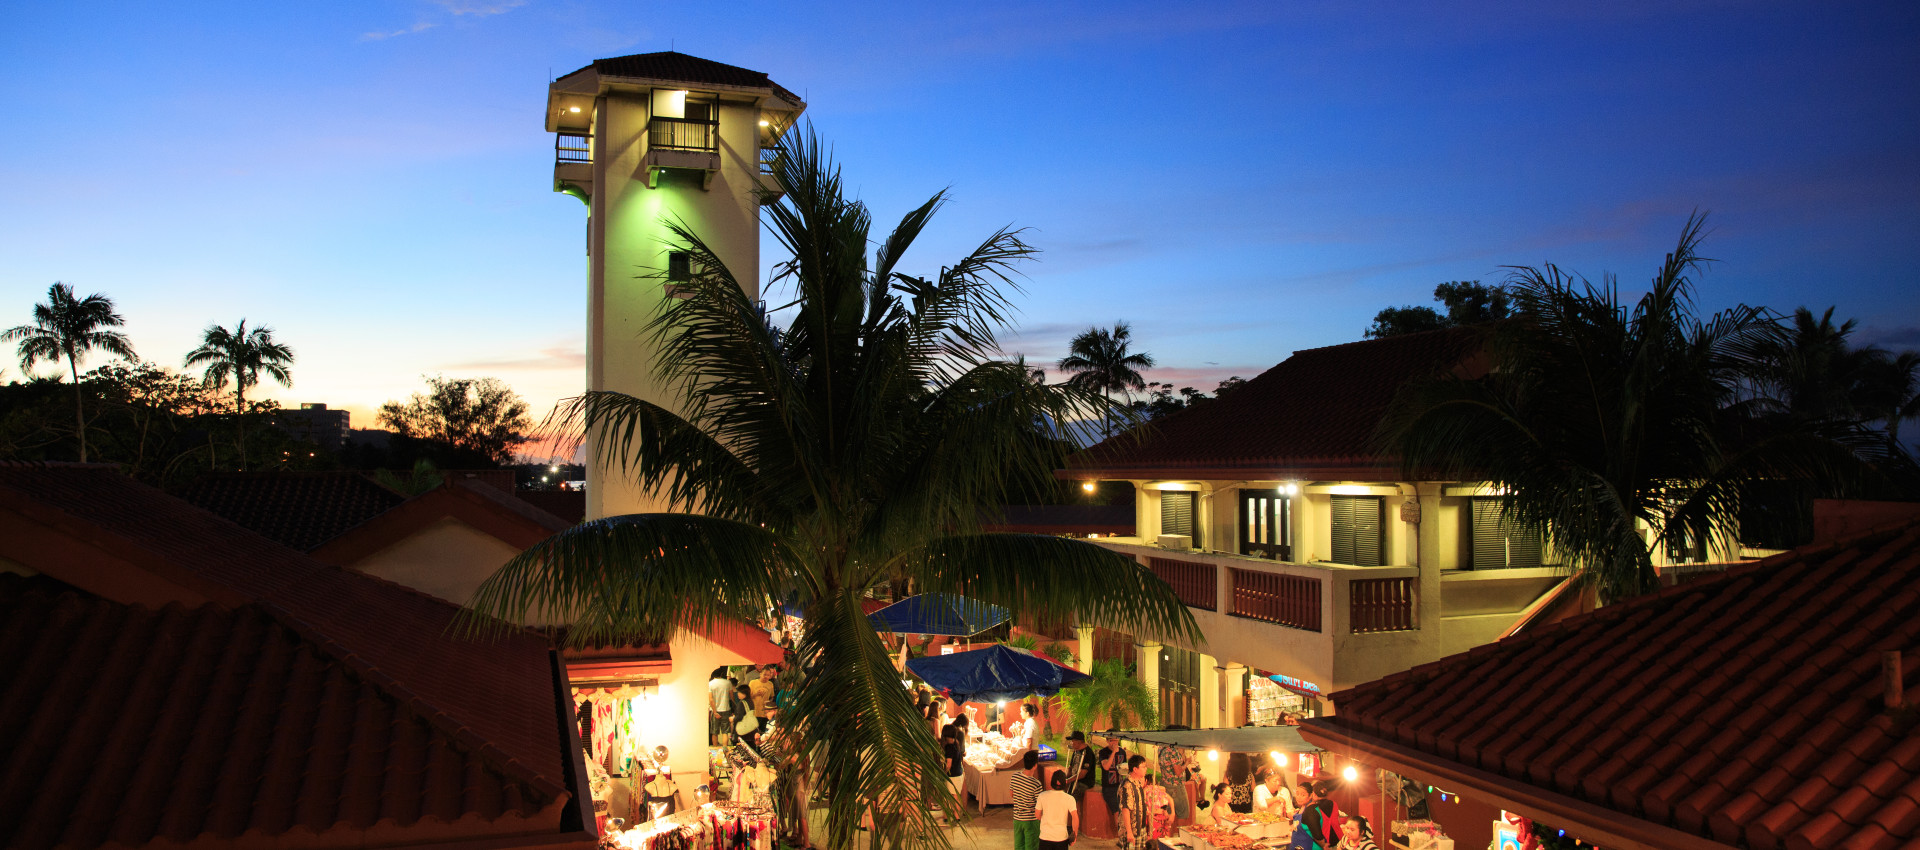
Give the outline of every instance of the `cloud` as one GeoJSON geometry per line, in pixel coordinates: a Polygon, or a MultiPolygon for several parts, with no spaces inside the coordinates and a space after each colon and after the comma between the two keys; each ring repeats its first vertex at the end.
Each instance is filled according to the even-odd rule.
{"type": "Polygon", "coordinates": [[[1920,326],[1908,326],[1885,328],[1869,326],[1861,332],[1859,342],[1890,347],[1920,346],[1920,326]]]}
{"type": "Polygon", "coordinates": [[[534,356],[485,360],[477,360],[446,364],[443,368],[450,372],[506,372],[523,371],[578,370],[584,368],[585,360],[584,350],[577,346],[567,347],[553,347],[542,349],[534,356]]]}
{"type": "Polygon", "coordinates": [[[441,7],[451,14],[458,16],[470,15],[476,17],[485,17],[504,13],[525,4],[527,0],[466,0],[434,0],[435,4],[441,7]]]}
{"type": "Polygon", "coordinates": [[[418,33],[432,28],[436,25],[430,22],[422,21],[408,28],[391,31],[373,31],[364,33],[361,37],[360,41],[377,41],[395,37],[418,33]]]}

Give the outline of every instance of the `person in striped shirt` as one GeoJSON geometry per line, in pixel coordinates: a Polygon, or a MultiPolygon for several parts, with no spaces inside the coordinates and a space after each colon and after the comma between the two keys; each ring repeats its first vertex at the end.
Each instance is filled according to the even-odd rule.
{"type": "Polygon", "coordinates": [[[1015,845],[1014,850],[1039,850],[1040,821],[1036,808],[1036,800],[1045,788],[1038,776],[1039,757],[1036,750],[1029,749],[1022,756],[1022,770],[1009,781],[1009,788],[1013,809],[1015,845]]]}

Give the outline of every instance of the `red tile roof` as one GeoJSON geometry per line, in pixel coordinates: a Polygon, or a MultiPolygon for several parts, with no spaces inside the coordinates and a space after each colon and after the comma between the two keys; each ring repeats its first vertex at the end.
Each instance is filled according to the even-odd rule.
{"type": "Polygon", "coordinates": [[[203,476],[178,493],[184,500],[301,551],[310,551],[345,531],[401,504],[407,498],[354,471],[318,472],[227,473],[203,476]]]}
{"type": "Polygon", "coordinates": [[[1563,812],[1589,806],[1607,819],[1737,846],[1874,850],[1920,846],[1920,580],[1920,518],[1847,540],[1799,549],[1702,580],[1523,632],[1517,636],[1331,695],[1338,714],[1309,722],[1308,736],[1327,746],[1374,747],[1459,776],[1483,776],[1488,793],[1570,800],[1563,812]],[[1907,709],[1883,709],[1882,652],[1903,652],[1907,709]]]}
{"type": "Polygon", "coordinates": [[[485,756],[420,702],[395,693],[318,635],[288,625],[281,615],[262,605],[146,608],[109,601],[43,580],[0,576],[0,737],[12,752],[0,761],[0,846],[77,848],[239,840],[256,843],[299,836],[301,844],[327,846],[456,839],[550,828],[566,798],[485,756]]]}
{"type": "Polygon", "coordinates": [[[1419,333],[1299,351],[1224,397],[1156,421],[1143,441],[1120,434],[1074,457],[1064,477],[1164,477],[1161,473],[1204,478],[1211,469],[1226,477],[1333,477],[1339,474],[1395,474],[1397,460],[1381,457],[1372,442],[1379,422],[1400,387],[1412,379],[1470,365],[1467,360],[1480,349],[1482,332],[1472,328],[1419,333]]]}
{"type": "Polygon", "coordinates": [[[455,740],[499,772],[552,799],[565,793],[567,772],[555,673],[545,640],[521,631],[486,644],[457,639],[449,633],[458,607],[422,593],[318,561],[164,493],[100,467],[0,464],[0,521],[9,532],[0,536],[0,554],[87,591],[119,601],[109,579],[123,583],[128,563],[169,584],[169,600],[201,594],[202,599],[231,606],[256,605],[455,740]]]}

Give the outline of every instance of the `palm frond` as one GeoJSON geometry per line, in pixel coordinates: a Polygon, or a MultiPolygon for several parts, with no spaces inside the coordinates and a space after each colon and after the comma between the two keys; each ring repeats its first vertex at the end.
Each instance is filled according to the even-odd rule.
{"type": "Polygon", "coordinates": [[[1070,616],[1080,622],[1198,647],[1206,643],[1190,611],[1164,581],[1131,558],[1088,542],[1045,535],[1019,534],[979,534],[938,539],[904,558],[905,570],[925,592],[954,593],[1020,611],[1039,611],[1054,616],[1070,616]]]}

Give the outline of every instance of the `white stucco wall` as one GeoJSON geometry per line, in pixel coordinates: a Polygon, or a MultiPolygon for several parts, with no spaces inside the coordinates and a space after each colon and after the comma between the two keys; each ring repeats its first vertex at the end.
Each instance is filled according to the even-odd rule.
{"type": "Polygon", "coordinates": [[[451,517],[444,517],[404,539],[348,565],[354,569],[416,589],[458,604],[465,604],[480,584],[520,551],[482,531],[451,517]]]}

